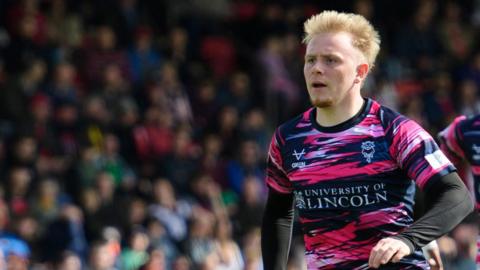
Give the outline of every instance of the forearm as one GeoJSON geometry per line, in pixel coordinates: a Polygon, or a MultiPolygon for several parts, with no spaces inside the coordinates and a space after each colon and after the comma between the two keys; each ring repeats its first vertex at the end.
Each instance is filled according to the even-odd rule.
{"type": "Polygon", "coordinates": [[[293,201],[293,195],[291,194],[285,195],[276,193],[270,190],[262,224],[262,236],[261,243],[263,264],[265,270],[277,270],[286,269],[290,245],[293,219],[293,209],[292,205],[293,201]]]}
{"type": "Polygon", "coordinates": [[[452,229],[466,217],[473,209],[473,203],[467,189],[459,177],[456,173],[451,173],[436,180],[430,187],[425,190],[425,195],[427,210],[424,216],[414,223],[407,229],[395,237],[404,241],[410,247],[411,251],[415,250],[438,238],[452,229]]]}

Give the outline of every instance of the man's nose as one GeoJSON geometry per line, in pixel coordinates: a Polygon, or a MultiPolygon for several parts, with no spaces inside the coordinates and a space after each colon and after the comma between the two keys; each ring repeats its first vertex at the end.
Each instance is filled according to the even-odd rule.
{"type": "Polygon", "coordinates": [[[312,67],[312,73],[317,74],[323,74],[324,70],[324,68],[321,62],[319,61],[317,61],[312,67]]]}

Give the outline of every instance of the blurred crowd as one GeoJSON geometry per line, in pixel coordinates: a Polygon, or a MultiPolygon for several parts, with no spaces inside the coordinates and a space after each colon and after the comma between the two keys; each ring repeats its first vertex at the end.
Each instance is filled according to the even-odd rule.
{"type": "MultiPolygon", "coordinates": [[[[264,180],[267,146],[275,126],[305,110],[309,103],[303,80],[302,24],[310,15],[329,9],[359,13],[368,18],[381,33],[383,47],[376,65],[362,92],[417,121],[434,135],[458,115],[480,113],[480,51],[478,45],[480,30],[480,1],[407,0],[403,1],[359,0],[351,1],[155,0],[0,0],[0,269],[83,269],[100,270],[123,269],[262,269],[260,250],[260,227],[266,191],[264,180]]],[[[438,242],[448,269],[473,269],[479,224],[467,222],[438,242]]],[[[296,240],[289,269],[302,269],[302,243],[296,240]]]]}

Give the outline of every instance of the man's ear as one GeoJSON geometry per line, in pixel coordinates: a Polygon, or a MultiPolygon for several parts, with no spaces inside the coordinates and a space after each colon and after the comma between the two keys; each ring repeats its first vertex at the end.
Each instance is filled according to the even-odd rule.
{"type": "Polygon", "coordinates": [[[358,66],[357,67],[355,81],[357,83],[362,82],[366,77],[368,73],[369,69],[369,65],[365,63],[363,64],[361,64],[358,66]]]}

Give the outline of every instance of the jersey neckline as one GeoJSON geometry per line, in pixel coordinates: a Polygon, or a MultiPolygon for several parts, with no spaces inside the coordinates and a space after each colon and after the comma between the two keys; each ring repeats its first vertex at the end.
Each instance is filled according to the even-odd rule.
{"type": "Polygon", "coordinates": [[[317,108],[315,107],[311,110],[310,115],[310,120],[313,126],[318,130],[322,132],[329,133],[334,133],[343,131],[348,129],[356,125],[362,121],[371,109],[372,104],[372,100],[368,98],[364,98],[364,102],[359,112],[349,119],[343,122],[333,126],[328,127],[322,126],[316,121],[316,112],[317,108]]]}

